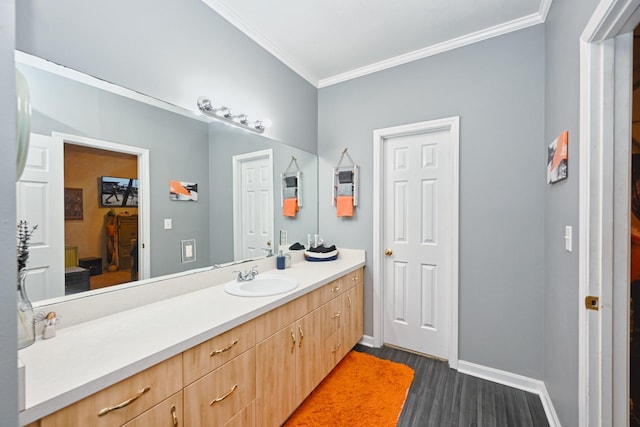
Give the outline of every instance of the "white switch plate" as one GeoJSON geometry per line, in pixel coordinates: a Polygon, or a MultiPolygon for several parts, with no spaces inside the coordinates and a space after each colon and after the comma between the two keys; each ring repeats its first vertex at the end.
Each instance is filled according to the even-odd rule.
{"type": "Polygon", "coordinates": [[[572,227],[570,226],[565,226],[565,233],[564,237],[565,241],[565,250],[569,252],[572,252],[572,227]]]}
{"type": "Polygon", "coordinates": [[[164,220],[164,229],[167,230],[172,229],[172,219],[168,218],[167,218],[165,219],[164,220]]]}

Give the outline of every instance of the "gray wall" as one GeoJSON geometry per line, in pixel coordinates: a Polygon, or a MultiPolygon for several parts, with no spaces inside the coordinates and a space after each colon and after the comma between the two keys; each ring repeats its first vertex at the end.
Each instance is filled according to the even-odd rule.
{"type": "Polygon", "coordinates": [[[573,426],[578,424],[578,310],[579,306],[578,261],[579,179],[579,63],[579,37],[598,4],[598,0],[564,0],[553,2],[545,26],[546,39],[545,144],[549,143],[564,130],[569,130],[569,168],[568,179],[557,184],[545,186],[545,239],[544,338],[544,380],[562,425],[573,426]],[[564,225],[573,225],[574,251],[571,253],[564,251],[564,225]]]}
{"type": "Polygon", "coordinates": [[[17,337],[16,310],[16,284],[15,220],[16,216],[15,205],[15,159],[16,155],[15,144],[15,76],[13,54],[15,40],[14,35],[14,0],[0,0],[0,143],[2,148],[0,158],[0,181],[4,183],[0,190],[0,197],[3,201],[0,207],[0,271],[6,272],[0,288],[0,385],[0,414],[2,414],[2,425],[9,427],[18,425],[17,374],[17,337]]]}
{"type": "Polygon", "coordinates": [[[235,110],[256,118],[270,118],[274,124],[264,135],[316,153],[317,123],[317,93],[316,89],[223,19],[200,0],[134,0],[115,0],[101,3],[78,0],[59,0],[54,2],[23,1],[17,3],[17,49],[42,57],[117,84],[187,108],[194,109],[197,98],[204,95],[235,110]]]}
{"type": "MultiPolygon", "coordinates": [[[[329,242],[348,247],[365,248],[371,261],[372,239],[372,131],[379,128],[460,115],[460,230],[459,357],[463,360],[540,379],[543,375],[544,200],[545,158],[543,126],[544,80],[544,27],[540,25],[323,89],[319,93],[319,207],[320,231],[329,242]],[[336,218],[330,191],[331,171],[346,146],[355,162],[361,164],[362,180],[360,204],[353,219],[336,218]]],[[[372,272],[367,268],[365,276],[365,334],[372,334],[372,272]]]]}
{"type": "Polygon", "coordinates": [[[32,132],[47,135],[54,131],[145,148],[150,150],[151,230],[151,273],[152,277],[210,265],[208,230],[209,226],[208,157],[209,152],[207,123],[193,119],[98,89],[31,67],[19,65],[29,84],[32,104],[32,132]],[[197,182],[200,186],[198,203],[177,202],[169,200],[169,180],[197,182]],[[197,262],[181,264],[180,240],[197,239],[197,262]],[[172,230],[163,230],[163,218],[173,218],[172,230]]]}
{"type": "Polygon", "coordinates": [[[218,264],[233,261],[233,191],[232,156],[267,149],[273,149],[274,217],[274,239],[272,247],[276,252],[279,246],[279,230],[287,230],[289,243],[299,242],[304,244],[308,233],[316,233],[318,225],[317,185],[318,165],[316,155],[256,134],[238,130],[229,126],[212,123],[209,128],[210,156],[209,161],[211,197],[211,219],[210,234],[212,263],[218,264]],[[299,167],[303,172],[302,181],[302,205],[295,218],[284,217],[280,205],[280,173],[284,172],[290,163],[291,156],[295,156],[299,167]]]}

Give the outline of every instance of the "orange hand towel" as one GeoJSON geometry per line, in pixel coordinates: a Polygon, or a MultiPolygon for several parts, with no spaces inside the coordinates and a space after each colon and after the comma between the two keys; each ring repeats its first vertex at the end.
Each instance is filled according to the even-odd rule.
{"type": "Polygon", "coordinates": [[[353,217],[353,196],[339,196],[336,198],[337,212],[337,217],[353,217]]]}
{"type": "Polygon", "coordinates": [[[298,210],[299,209],[298,204],[297,198],[286,198],[288,199],[284,199],[283,208],[283,216],[295,217],[298,210]]]}

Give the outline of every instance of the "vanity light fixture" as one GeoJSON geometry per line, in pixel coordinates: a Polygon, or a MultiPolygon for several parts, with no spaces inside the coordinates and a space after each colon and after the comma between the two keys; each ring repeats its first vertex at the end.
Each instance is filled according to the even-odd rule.
{"type": "Polygon", "coordinates": [[[270,125],[270,121],[266,120],[260,120],[250,121],[246,114],[232,114],[230,109],[225,106],[214,106],[208,98],[204,97],[199,97],[197,103],[199,110],[204,114],[218,120],[241,128],[247,130],[261,134],[270,125]]]}

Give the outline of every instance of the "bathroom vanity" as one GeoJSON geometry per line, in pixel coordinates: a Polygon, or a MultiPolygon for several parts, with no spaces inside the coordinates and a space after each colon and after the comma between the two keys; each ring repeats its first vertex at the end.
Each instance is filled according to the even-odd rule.
{"type": "Polygon", "coordinates": [[[275,258],[263,259],[260,271],[285,275],[298,281],[298,287],[288,293],[266,297],[242,297],[226,294],[223,284],[238,266],[213,270],[173,279],[175,286],[185,285],[185,280],[200,281],[213,280],[210,286],[81,323],[59,330],[56,338],[36,343],[18,353],[26,368],[26,409],[20,413],[21,425],[38,426],[217,426],[280,426],[352,347],[361,339],[363,332],[363,282],[364,250],[341,250],[338,260],[329,262],[307,262],[298,257],[289,270],[266,271],[269,265],[275,270],[275,258]]]}

